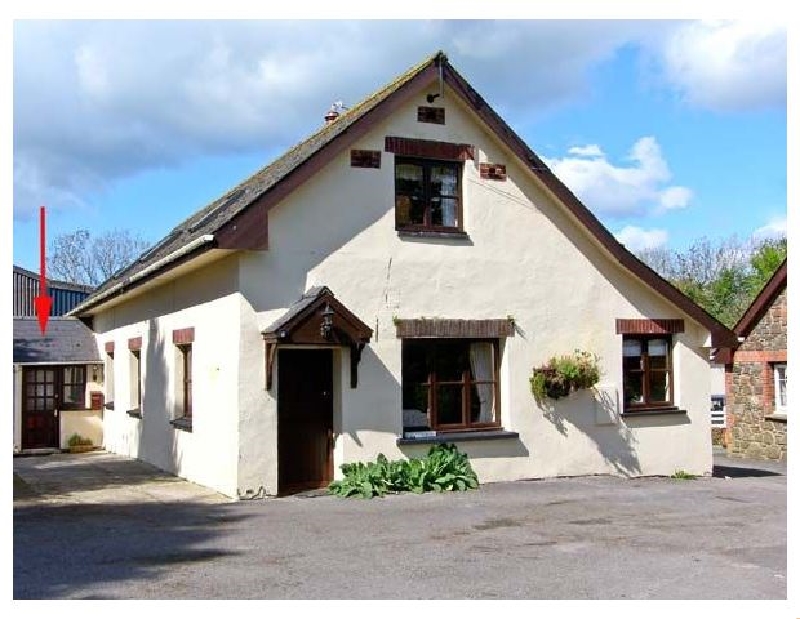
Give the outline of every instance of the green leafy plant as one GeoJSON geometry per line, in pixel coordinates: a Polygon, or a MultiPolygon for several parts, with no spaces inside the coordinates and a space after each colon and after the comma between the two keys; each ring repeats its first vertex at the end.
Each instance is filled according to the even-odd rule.
{"type": "Polygon", "coordinates": [[[530,381],[531,392],[536,400],[540,402],[546,399],[559,399],[568,395],[573,391],[579,389],[589,388],[597,384],[600,378],[599,360],[597,356],[585,351],[576,349],[572,355],[563,355],[559,357],[552,357],[547,364],[534,368],[530,381]]]}
{"type": "Polygon", "coordinates": [[[693,480],[697,479],[697,476],[689,473],[681,469],[675,471],[671,477],[672,479],[687,480],[693,480]]]}
{"type": "Polygon", "coordinates": [[[444,444],[431,447],[426,457],[390,461],[381,453],[375,462],[365,463],[361,462],[342,464],[341,469],[344,476],[342,480],[333,481],[329,486],[328,492],[341,497],[370,498],[374,496],[383,496],[388,492],[401,492],[408,491],[419,494],[430,491],[460,491],[477,488],[479,483],[466,455],[458,451],[457,446],[450,444],[444,444]]]}
{"type": "Polygon", "coordinates": [[[84,437],[76,433],[74,433],[69,437],[68,442],[69,447],[87,446],[91,446],[94,444],[90,438],[84,437]]]}

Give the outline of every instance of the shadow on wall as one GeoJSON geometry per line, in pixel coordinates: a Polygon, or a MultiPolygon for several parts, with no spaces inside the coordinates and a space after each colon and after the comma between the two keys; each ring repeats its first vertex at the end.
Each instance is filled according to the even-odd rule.
{"type": "Polygon", "coordinates": [[[641,473],[641,468],[635,447],[636,440],[632,432],[619,417],[616,391],[610,392],[604,389],[583,389],[557,400],[548,399],[538,403],[543,415],[563,437],[568,438],[570,431],[579,431],[594,442],[603,459],[622,475],[636,475],[641,473]]]}
{"type": "MultiPolygon", "coordinates": [[[[211,570],[212,562],[242,554],[223,547],[221,541],[246,517],[233,505],[217,505],[183,501],[177,502],[77,504],[67,505],[33,505],[14,508],[13,520],[14,560],[13,599],[81,598],[85,599],[114,598],[114,593],[95,593],[95,591],[114,591],[114,584],[122,586],[133,581],[154,582],[183,567],[206,563],[211,570]]],[[[157,586],[151,594],[158,598],[159,590],[157,586]]]]}

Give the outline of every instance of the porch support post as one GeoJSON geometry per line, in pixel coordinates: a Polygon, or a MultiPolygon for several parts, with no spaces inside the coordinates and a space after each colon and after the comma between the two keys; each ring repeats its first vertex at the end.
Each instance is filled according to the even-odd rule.
{"type": "Polygon", "coordinates": [[[360,361],[362,352],[365,346],[365,343],[353,343],[350,347],[350,369],[351,379],[350,384],[351,388],[356,388],[358,380],[357,372],[357,368],[360,361]]]}
{"type": "Polygon", "coordinates": [[[272,388],[272,379],[274,362],[278,343],[266,341],[265,344],[265,389],[269,392],[272,388]]]}

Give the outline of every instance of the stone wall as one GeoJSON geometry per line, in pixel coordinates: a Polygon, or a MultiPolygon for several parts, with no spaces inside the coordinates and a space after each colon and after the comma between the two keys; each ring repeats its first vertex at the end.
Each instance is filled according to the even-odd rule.
{"type": "Polygon", "coordinates": [[[726,399],[731,421],[731,440],[728,446],[729,454],[740,457],[785,460],[787,455],[786,434],[786,419],[775,415],[774,402],[774,385],[773,368],[775,363],[786,363],[787,321],[787,297],[785,287],[735,353],[733,363],[726,367],[727,395],[726,399]]]}

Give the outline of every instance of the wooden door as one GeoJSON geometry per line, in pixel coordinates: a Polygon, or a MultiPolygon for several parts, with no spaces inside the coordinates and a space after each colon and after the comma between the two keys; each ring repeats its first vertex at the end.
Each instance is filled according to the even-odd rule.
{"type": "Polygon", "coordinates": [[[22,419],[22,449],[49,448],[57,448],[59,444],[58,393],[58,368],[43,366],[23,368],[22,419]]]}
{"type": "Polygon", "coordinates": [[[283,494],[327,486],[333,478],[332,448],[333,444],[333,366],[332,349],[280,349],[278,361],[278,463],[279,493],[283,494]]]}

